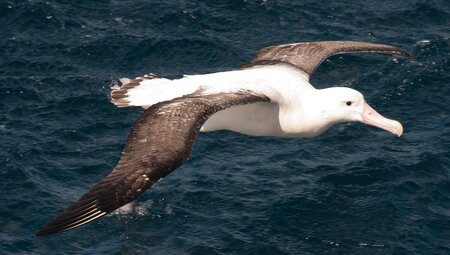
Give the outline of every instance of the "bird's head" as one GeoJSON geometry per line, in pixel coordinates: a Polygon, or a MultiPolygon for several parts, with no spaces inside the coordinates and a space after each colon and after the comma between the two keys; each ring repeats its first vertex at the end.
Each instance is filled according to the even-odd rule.
{"type": "Polygon", "coordinates": [[[398,136],[401,136],[403,132],[403,128],[400,122],[386,118],[373,109],[371,106],[366,103],[362,94],[354,89],[343,87],[333,87],[317,91],[321,94],[320,98],[322,98],[321,102],[317,102],[321,111],[321,116],[332,124],[341,122],[352,121],[357,121],[383,129],[392,133],[398,136]]]}

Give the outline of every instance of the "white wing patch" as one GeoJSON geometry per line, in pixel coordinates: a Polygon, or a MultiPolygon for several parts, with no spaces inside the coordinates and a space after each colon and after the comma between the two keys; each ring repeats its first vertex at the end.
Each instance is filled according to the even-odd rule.
{"type": "Polygon", "coordinates": [[[176,82],[168,79],[162,78],[147,80],[143,80],[138,86],[128,91],[128,98],[130,105],[147,107],[160,102],[171,100],[175,98],[180,97],[184,95],[190,94],[196,91],[198,86],[190,86],[176,85],[176,82]]]}
{"type": "Polygon", "coordinates": [[[119,107],[140,106],[146,108],[157,103],[170,100],[188,94],[190,94],[196,91],[199,85],[191,86],[182,86],[178,85],[179,82],[157,76],[153,74],[149,74],[142,77],[138,77],[132,80],[125,78],[120,79],[121,85],[120,87],[116,85],[111,88],[111,102],[119,107]]]}

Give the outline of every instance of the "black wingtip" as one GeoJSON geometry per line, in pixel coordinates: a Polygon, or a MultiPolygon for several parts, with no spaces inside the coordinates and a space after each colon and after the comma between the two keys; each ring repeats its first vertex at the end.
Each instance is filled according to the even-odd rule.
{"type": "Polygon", "coordinates": [[[85,217],[80,219],[72,218],[71,218],[67,220],[63,220],[61,216],[66,216],[63,214],[48,223],[41,229],[36,232],[35,231],[35,236],[44,236],[56,234],[62,232],[68,231],[86,224],[92,221],[105,215],[106,213],[107,212],[97,211],[96,213],[86,216],[85,217]]]}
{"type": "Polygon", "coordinates": [[[81,199],[56,217],[45,225],[39,230],[35,232],[35,236],[43,236],[50,235],[70,230],[76,228],[92,221],[103,216],[107,213],[101,210],[95,205],[95,201],[90,201],[90,199],[85,200],[81,199]]]}
{"type": "Polygon", "coordinates": [[[55,220],[52,220],[43,226],[33,234],[37,237],[52,235],[60,232],[62,231],[55,230],[54,226],[53,228],[52,226],[52,222],[55,220]]]}
{"type": "Polygon", "coordinates": [[[53,222],[51,222],[47,223],[47,224],[37,231],[36,231],[34,235],[37,237],[53,235],[55,234],[69,230],[70,229],[60,228],[56,228],[50,224],[53,222]]]}
{"type": "Polygon", "coordinates": [[[400,57],[407,58],[411,60],[411,61],[415,61],[417,60],[415,56],[412,54],[406,51],[399,49],[398,48],[399,54],[396,54],[400,57]]]}
{"type": "Polygon", "coordinates": [[[36,231],[34,235],[37,237],[45,236],[49,235],[56,234],[56,232],[54,233],[46,231],[44,230],[46,229],[41,229],[37,231],[36,231]]]}
{"type": "Polygon", "coordinates": [[[419,61],[414,54],[408,52],[397,48],[397,52],[394,54],[395,56],[403,59],[407,59],[410,62],[415,63],[419,63],[419,61]]]}
{"type": "Polygon", "coordinates": [[[49,224],[44,225],[41,229],[37,230],[34,234],[36,237],[47,236],[56,234],[65,231],[63,230],[55,230],[54,228],[50,227],[49,228],[49,224]]]}

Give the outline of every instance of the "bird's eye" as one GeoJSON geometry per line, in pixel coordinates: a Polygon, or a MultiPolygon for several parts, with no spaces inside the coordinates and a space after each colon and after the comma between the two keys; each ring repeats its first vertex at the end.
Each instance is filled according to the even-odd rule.
{"type": "Polygon", "coordinates": [[[347,106],[351,106],[353,102],[351,101],[347,101],[346,104],[347,106]]]}

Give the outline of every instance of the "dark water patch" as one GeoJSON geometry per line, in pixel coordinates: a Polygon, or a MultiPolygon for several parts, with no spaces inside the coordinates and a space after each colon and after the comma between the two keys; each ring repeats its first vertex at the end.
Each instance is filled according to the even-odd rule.
{"type": "Polygon", "coordinates": [[[191,39],[184,39],[180,40],[176,39],[156,40],[148,40],[140,41],[135,45],[126,57],[124,61],[140,63],[138,68],[144,69],[142,68],[154,67],[156,73],[161,66],[165,66],[169,63],[175,63],[167,75],[172,75],[182,73],[188,73],[192,72],[195,74],[198,70],[186,68],[194,64],[202,66],[203,65],[211,69],[218,66],[224,65],[224,62],[238,62],[237,55],[233,50],[233,48],[228,48],[227,45],[221,45],[215,42],[200,40],[193,38],[191,39]],[[201,63],[197,63],[198,59],[202,59],[201,63]],[[141,66],[143,62],[146,66],[141,66]],[[189,47],[185,47],[185,45],[189,45],[189,47]],[[154,62],[154,60],[158,60],[158,62],[154,62]]]}
{"type": "Polygon", "coordinates": [[[446,254],[450,249],[447,238],[450,226],[448,205],[450,196],[448,95],[449,51],[448,5],[446,1],[397,1],[381,4],[377,1],[262,1],[258,0],[201,2],[195,1],[1,1],[0,6],[0,89],[0,133],[2,147],[0,155],[0,215],[1,219],[0,248],[4,254],[342,254],[446,254]],[[362,91],[367,101],[383,115],[401,120],[406,130],[400,139],[380,130],[360,124],[339,124],[316,139],[289,139],[250,137],[224,131],[199,135],[191,160],[157,184],[138,201],[138,213],[126,216],[113,214],[73,231],[47,238],[33,238],[34,231],[80,196],[115,167],[132,123],[142,110],[137,108],[119,109],[109,103],[109,88],[119,77],[134,77],[150,72],[177,77],[185,73],[201,73],[231,69],[249,61],[258,49],[269,45],[310,40],[357,40],[393,44],[414,54],[415,60],[367,54],[336,56],[323,63],[311,80],[316,87],[347,86],[362,91]]]}

